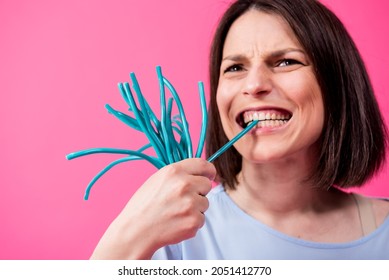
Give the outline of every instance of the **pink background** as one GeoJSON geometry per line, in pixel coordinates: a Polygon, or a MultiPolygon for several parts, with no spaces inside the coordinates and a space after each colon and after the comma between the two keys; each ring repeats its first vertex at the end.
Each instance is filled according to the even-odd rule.
{"type": "MultiPolygon", "coordinates": [[[[198,139],[201,118],[197,88],[197,80],[207,81],[207,61],[209,42],[218,18],[229,2],[225,0],[169,1],[152,0],[148,1],[122,0],[100,1],[84,0],[53,1],[1,0],[0,5],[0,132],[1,145],[0,176],[0,259],[87,259],[103,232],[134,192],[155,169],[146,161],[121,164],[107,173],[93,188],[88,202],[83,200],[84,188],[96,173],[117,156],[95,155],[67,161],[64,155],[77,150],[95,147],[109,147],[135,149],[147,142],[144,136],[128,128],[106,112],[104,106],[107,102],[115,108],[127,110],[117,88],[117,83],[128,81],[128,73],[134,71],[137,75],[144,93],[154,108],[158,108],[159,100],[155,65],[161,65],[165,75],[178,89],[189,118],[193,139],[198,139]]],[[[339,15],[353,36],[367,64],[385,119],[389,121],[388,75],[389,24],[387,18],[389,3],[385,0],[360,1],[350,0],[325,0],[327,4],[339,15]]],[[[389,196],[387,166],[362,192],[370,195],[389,196]]]]}

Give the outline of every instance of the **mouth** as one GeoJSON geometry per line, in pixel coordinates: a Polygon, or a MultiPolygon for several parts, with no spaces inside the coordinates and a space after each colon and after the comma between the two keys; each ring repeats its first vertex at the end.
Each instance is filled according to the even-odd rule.
{"type": "Polygon", "coordinates": [[[282,109],[278,109],[272,108],[274,109],[257,109],[259,110],[252,109],[244,111],[239,114],[237,118],[237,122],[242,128],[246,128],[248,124],[255,120],[259,121],[255,128],[265,128],[263,127],[272,128],[279,127],[285,125],[292,117],[292,113],[286,110],[282,109]]]}

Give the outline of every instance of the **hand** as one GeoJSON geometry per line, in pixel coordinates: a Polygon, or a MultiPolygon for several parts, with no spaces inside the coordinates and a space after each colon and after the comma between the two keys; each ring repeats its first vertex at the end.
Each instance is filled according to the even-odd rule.
{"type": "Polygon", "coordinates": [[[212,181],[216,175],[216,170],[212,164],[202,159],[187,159],[167,166],[161,169],[149,178],[137,191],[108,229],[96,248],[92,258],[139,259],[148,259],[159,248],[169,244],[173,244],[195,236],[198,229],[202,227],[205,221],[204,213],[209,207],[208,201],[205,196],[211,189],[212,181]]]}

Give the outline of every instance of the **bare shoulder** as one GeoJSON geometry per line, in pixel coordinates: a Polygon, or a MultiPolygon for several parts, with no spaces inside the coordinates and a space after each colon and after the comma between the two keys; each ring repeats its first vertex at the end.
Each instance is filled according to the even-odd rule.
{"type": "Polygon", "coordinates": [[[389,199],[380,199],[372,198],[371,200],[374,212],[375,212],[376,220],[378,225],[382,224],[385,219],[389,216],[389,199]]]}

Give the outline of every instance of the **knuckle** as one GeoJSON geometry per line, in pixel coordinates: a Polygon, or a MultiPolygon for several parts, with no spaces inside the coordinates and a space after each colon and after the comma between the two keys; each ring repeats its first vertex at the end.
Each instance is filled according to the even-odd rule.
{"type": "Polygon", "coordinates": [[[187,179],[183,177],[180,177],[176,179],[175,182],[176,187],[175,188],[178,194],[183,195],[184,195],[189,191],[190,187],[190,183],[187,179]]]}
{"type": "Polygon", "coordinates": [[[208,193],[212,188],[212,181],[210,179],[206,178],[203,184],[207,191],[208,193]]]}
{"type": "Polygon", "coordinates": [[[183,203],[181,210],[183,214],[189,216],[193,213],[196,206],[196,205],[195,201],[191,198],[188,198],[184,200],[183,203]]]}
{"type": "Polygon", "coordinates": [[[204,174],[206,174],[206,177],[210,180],[214,180],[214,179],[216,175],[216,170],[215,166],[211,163],[205,160],[204,159],[201,163],[201,167],[203,171],[204,169],[204,174]]]}
{"type": "Polygon", "coordinates": [[[175,164],[171,164],[166,166],[165,165],[164,170],[165,172],[168,177],[171,177],[175,176],[180,173],[180,169],[179,165],[175,164]]]}

